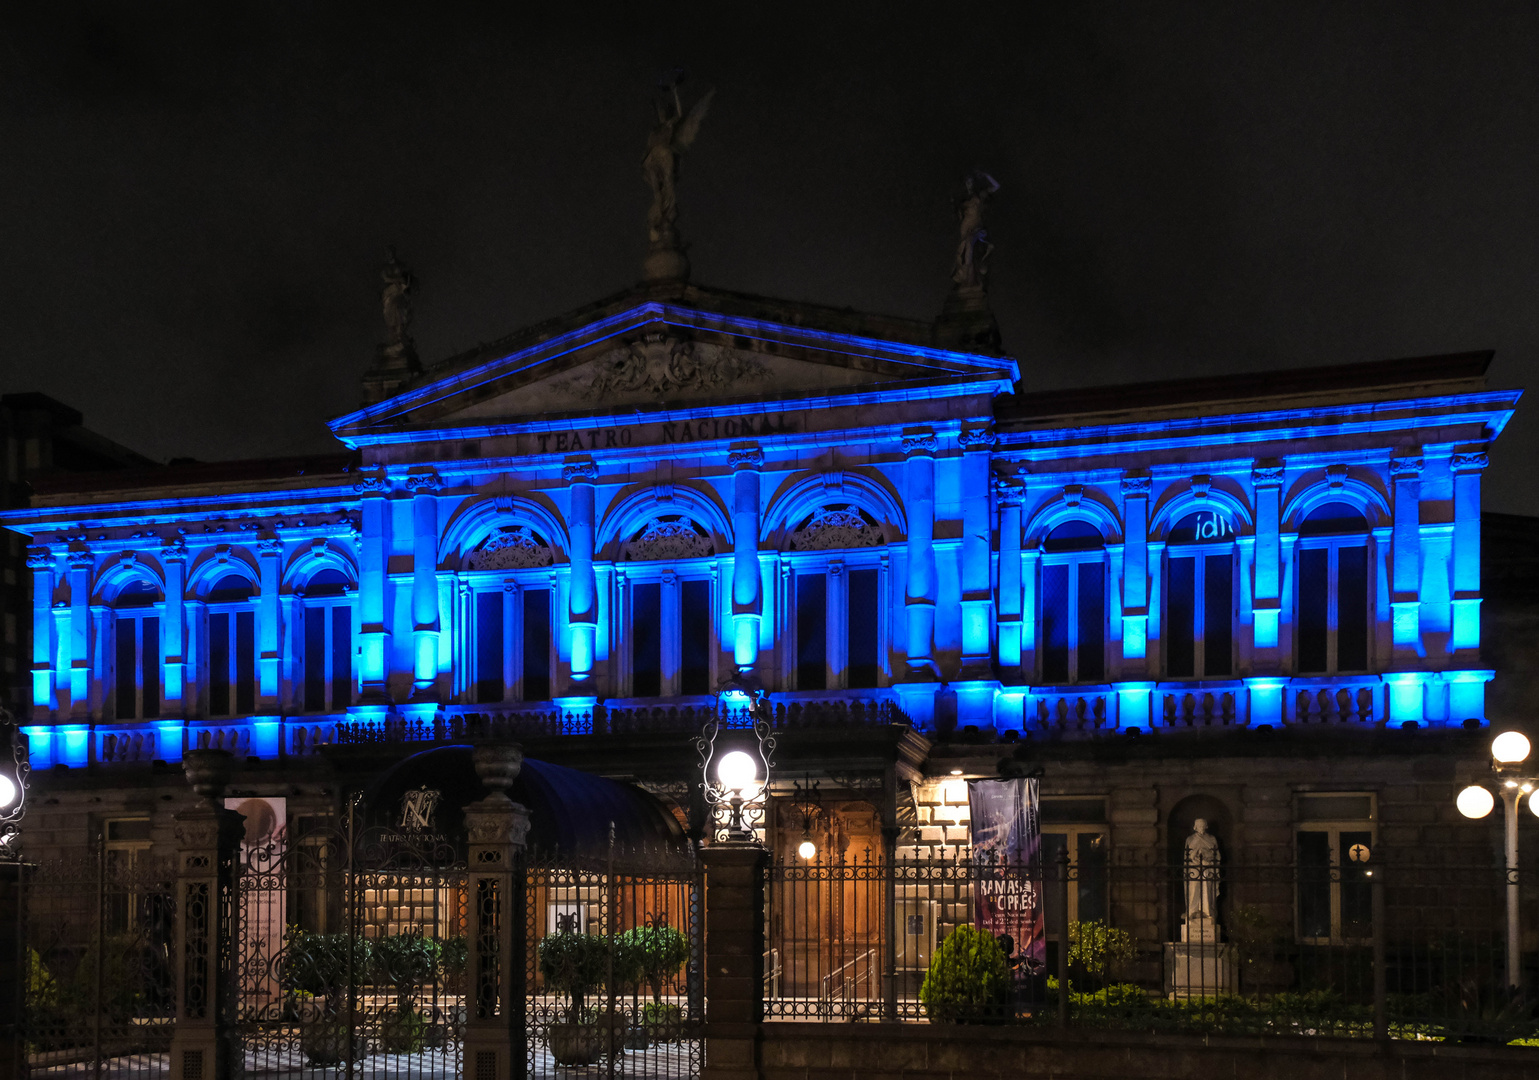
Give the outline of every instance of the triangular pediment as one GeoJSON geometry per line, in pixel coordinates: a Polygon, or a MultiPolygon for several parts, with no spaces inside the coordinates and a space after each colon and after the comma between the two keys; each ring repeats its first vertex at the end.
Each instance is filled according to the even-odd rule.
{"type": "MultiPolygon", "coordinates": [[[[1008,391],[1019,373],[1009,357],[958,352],[919,341],[921,324],[875,319],[867,329],[899,331],[880,336],[732,315],[688,305],[651,300],[582,313],[588,317],[534,329],[524,344],[511,340],[429,370],[413,385],[382,402],[332,422],[332,430],[348,442],[367,442],[371,432],[468,428],[499,422],[515,424],[553,417],[624,415],[751,402],[809,402],[879,390],[896,394],[944,385],[976,384],[986,392],[1008,391]]],[[[854,313],[838,313],[852,330],[862,328],[854,313]]]]}

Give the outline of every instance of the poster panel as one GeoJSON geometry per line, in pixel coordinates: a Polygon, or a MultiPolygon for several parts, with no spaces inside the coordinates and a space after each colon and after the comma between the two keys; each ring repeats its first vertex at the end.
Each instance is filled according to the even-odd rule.
{"type": "Polygon", "coordinates": [[[999,937],[1008,936],[1015,949],[1011,960],[1018,974],[1039,974],[1046,969],[1046,952],[1039,858],[1040,832],[1038,781],[1032,777],[1003,780],[977,780],[969,782],[969,802],[973,858],[975,862],[974,903],[976,925],[999,937]]]}

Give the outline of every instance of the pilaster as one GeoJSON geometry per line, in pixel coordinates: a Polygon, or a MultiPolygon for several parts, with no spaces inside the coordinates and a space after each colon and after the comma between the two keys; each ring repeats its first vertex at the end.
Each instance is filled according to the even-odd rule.
{"type": "Polygon", "coordinates": [[[1481,475],[1489,462],[1488,456],[1482,447],[1452,454],[1449,465],[1453,474],[1454,516],[1453,559],[1453,628],[1450,649],[1454,654],[1465,652],[1470,660],[1477,658],[1480,641],[1481,584],[1480,580],[1481,506],[1481,475]]]}
{"type": "Polygon", "coordinates": [[[1270,461],[1257,461],[1252,470],[1255,510],[1252,600],[1253,621],[1252,660],[1256,671],[1274,671],[1279,669],[1279,656],[1282,598],[1282,554],[1280,540],[1280,503],[1284,472],[1283,465],[1270,461]]]}
{"type": "Polygon", "coordinates": [[[991,662],[993,617],[992,547],[990,501],[990,458],[995,435],[991,425],[963,428],[957,437],[960,446],[962,538],[960,569],[960,590],[962,610],[962,679],[989,679],[993,674],[991,662]]]}
{"type": "Polygon", "coordinates": [[[1149,476],[1124,476],[1119,484],[1124,506],[1124,532],[1122,582],[1122,655],[1128,675],[1135,667],[1141,675],[1147,666],[1149,598],[1149,581],[1147,539],[1148,503],[1152,482],[1149,476]]]}
{"type": "Polygon", "coordinates": [[[908,521],[907,555],[906,610],[907,677],[911,680],[933,680],[939,677],[933,657],[936,590],[936,563],[934,555],[935,471],[936,435],[928,428],[907,429],[901,439],[906,461],[906,510],[908,521]]]}
{"type": "Polygon", "coordinates": [[[258,690],[258,709],[264,713],[280,710],[282,648],[280,591],[284,545],[279,538],[265,538],[257,543],[260,583],[260,591],[256,614],[258,647],[257,666],[258,690]]]}
{"type": "Polygon", "coordinates": [[[757,664],[763,606],[760,569],[758,560],[761,487],[760,473],[763,463],[763,453],[757,444],[737,444],[729,452],[729,463],[733,471],[734,502],[733,507],[734,549],[732,583],[732,607],[734,664],[741,675],[751,672],[757,664]]]}
{"type": "Polygon", "coordinates": [[[1005,681],[1015,683],[1022,682],[1022,600],[1021,516],[1022,486],[1018,481],[999,479],[995,485],[995,496],[999,519],[998,616],[998,664],[1005,681]]]}
{"type": "Polygon", "coordinates": [[[573,682],[585,683],[592,677],[597,643],[598,601],[596,577],[593,565],[595,542],[595,518],[594,501],[598,466],[590,459],[571,458],[563,465],[563,479],[569,486],[570,507],[569,512],[570,557],[567,618],[570,629],[570,671],[573,682]]]}
{"type": "Polygon", "coordinates": [[[1393,490],[1393,513],[1391,589],[1392,661],[1397,664],[1414,663],[1420,656],[1420,576],[1421,572],[1420,501],[1420,479],[1424,466],[1423,457],[1396,457],[1389,463],[1393,490]]]}
{"type": "Polygon", "coordinates": [[[94,554],[87,550],[76,550],[68,552],[70,590],[69,651],[69,672],[70,716],[76,720],[84,720],[90,717],[91,675],[90,606],[92,574],[95,561],[94,554]]]}
{"type": "Polygon", "coordinates": [[[353,486],[360,499],[360,518],[358,544],[361,687],[360,703],[374,705],[386,703],[388,630],[385,615],[385,592],[387,587],[386,556],[389,505],[386,480],[381,476],[366,476],[353,486]]]}
{"type": "Polygon", "coordinates": [[[163,671],[163,692],[162,715],[166,717],[181,717],[186,715],[185,687],[189,681],[186,652],[186,622],[184,609],[185,575],[188,553],[186,542],[178,539],[164,545],[161,551],[165,584],[164,610],[160,625],[161,637],[161,659],[163,671]]]}
{"type": "Polygon", "coordinates": [[[58,708],[55,675],[56,640],[52,607],[56,558],[45,548],[38,547],[27,550],[27,565],[32,574],[33,617],[31,666],[33,721],[37,723],[54,719],[58,708]]]}
{"type": "Polygon", "coordinates": [[[437,496],[443,485],[435,473],[407,475],[404,481],[412,499],[413,544],[412,611],[413,641],[413,701],[436,701],[438,697],[439,643],[440,619],[437,572],[438,533],[437,496]]]}

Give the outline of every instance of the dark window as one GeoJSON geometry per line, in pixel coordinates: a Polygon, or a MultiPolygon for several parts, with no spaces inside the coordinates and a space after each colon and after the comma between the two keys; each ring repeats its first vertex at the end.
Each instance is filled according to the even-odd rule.
{"type": "Polygon", "coordinates": [[[138,621],[142,631],[141,650],[142,708],[141,716],[147,718],[159,717],[161,709],[161,693],[160,676],[161,672],[158,624],[158,618],[146,617],[138,621]]]}
{"type": "Polygon", "coordinates": [[[661,695],[661,621],[660,584],[652,582],[633,584],[632,641],[632,694],[639,697],[652,697],[661,695]]]}
{"type": "Polygon", "coordinates": [[[861,689],[877,687],[879,672],[879,601],[878,596],[879,570],[854,570],[848,573],[848,624],[847,629],[848,687],[861,689]]]}
{"type": "Polygon", "coordinates": [[[682,694],[706,694],[710,692],[709,673],[709,639],[710,633],[709,582],[704,580],[686,580],[681,583],[681,676],[680,689],[682,694]]]}
{"type": "Polygon", "coordinates": [[[1327,671],[1328,639],[1329,582],[1328,577],[1330,549],[1314,548],[1299,551],[1298,668],[1302,672],[1322,672],[1327,671]]]}
{"type": "Polygon", "coordinates": [[[1366,537],[1367,522],[1356,509],[1343,503],[1328,503],[1316,508],[1300,523],[1299,580],[1297,629],[1298,671],[1309,673],[1368,670],[1369,664],[1369,569],[1366,537]]]}
{"type": "Polygon", "coordinates": [[[239,603],[249,601],[253,591],[253,584],[247,579],[238,575],[230,574],[223,577],[214,585],[205,598],[209,604],[239,603]]]}
{"type": "Polygon", "coordinates": [[[333,605],[330,610],[332,628],[331,643],[331,707],[338,710],[346,708],[352,704],[351,641],[351,608],[341,605],[333,605]]]}
{"type": "Polygon", "coordinates": [[[827,606],[826,579],[824,575],[808,573],[796,575],[797,688],[801,690],[821,690],[827,688],[827,606]]]}
{"type": "Polygon", "coordinates": [[[1233,577],[1233,556],[1228,553],[1204,557],[1204,614],[1203,631],[1204,653],[1204,675],[1208,677],[1229,676],[1232,672],[1233,577]]]}
{"type": "Polygon", "coordinates": [[[1069,566],[1061,564],[1043,566],[1042,577],[1042,636],[1043,648],[1042,669],[1044,682],[1051,684],[1069,682],[1069,566]]]}
{"type": "Polygon", "coordinates": [[[1331,938],[1331,834],[1321,831],[1302,831],[1297,834],[1299,886],[1299,932],[1303,938],[1331,938]]]}
{"type": "Polygon", "coordinates": [[[1077,663],[1077,681],[1093,681],[1104,677],[1105,665],[1105,575],[1102,562],[1081,562],[1078,567],[1078,643],[1076,651],[1077,663]]]}
{"type": "Polygon", "coordinates": [[[312,607],[304,611],[304,702],[306,711],[323,711],[326,707],[326,629],[327,609],[323,607],[312,607]]]}
{"type": "Polygon", "coordinates": [[[1337,547],[1338,568],[1337,583],[1337,656],[1336,671],[1365,671],[1368,667],[1368,581],[1367,550],[1365,546],[1337,547]]]}
{"type": "Polygon", "coordinates": [[[1343,831],[1339,833],[1338,865],[1342,868],[1340,888],[1341,920],[1341,936],[1349,938],[1369,938],[1372,934],[1371,884],[1364,865],[1351,859],[1350,852],[1358,844],[1371,851],[1373,839],[1371,831],[1343,831]]]}
{"type": "Polygon", "coordinates": [[[347,588],[347,580],[340,571],[333,569],[324,569],[311,576],[304,588],[304,595],[311,598],[334,597],[345,595],[347,588]]]}
{"type": "Polygon", "coordinates": [[[524,590],[523,598],[523,701],[545,701],[551,698],[551,663],[550,658],[551,638],[550,595],[549,589],[524,590]]]}
{"type": "Polygon", "coordinates": [[[209,709],[211,714],[217,716],[232,715],[233,705],[230,694],[231,687],[230,672],[230,631],[231,615],[226,613],[215,613],[209,615],[209,709]]]}
{"type": "Polygon", "coordinates": [[[476,701],[480,703],[501,702],[505,697],[504,674],[504,597],[502,591],[480,591],[476,595],[475,689],[476,701]]]}
{"type": "Polygon", "coordinates": [[[129,719],[138,717],[138,698],[136,680],[138,672],[138,620],[121,618],[116,622],[116,716],[120,719],[129,719]]]}
{"type": "Polygon", "coordinates": [[[255,712],[256,682],[254,612],[250,611],[235,612],[235,672],[236,682],[235,709],[237,714],[244,715],[255,712]]]}
{"type": "Polygon", "coordinates": [[[1195,557],[1171,557],[1168,572],[1167,624],[1164,630],[1166,642],[1167,673],[1173,677],[1190,677],[1195,675],[1196,598],[1195,557]]]}

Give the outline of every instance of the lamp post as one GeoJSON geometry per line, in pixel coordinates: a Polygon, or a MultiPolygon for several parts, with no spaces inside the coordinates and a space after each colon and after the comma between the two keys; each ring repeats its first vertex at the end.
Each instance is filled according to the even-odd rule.
{"type": "MultiPolygon", "coordinates": [[[[1539,817],[1539,780],[1522,767],[1532,753],[1529,739],[1518,731],[1506,731],[1496,735],[1491,744],[1491,766],[1504,806],[1506,898],[1507,906],[1507,981],[1510,988],[1521,986],[1521,938],[1519,913],[1518,838],[1518,800],[1527,795],[1530,810],[1539,817]]],[[[1477,784],[1465,787],[1457,796],[1456,806],[1466,818],[1478,819],[1489,816],[1496,802],[1487,786],[1477,784]]]]}
{"type": "Polygon", "coordinates": [[[763,823],[776,741],[771,728],[763,690],[748,687],[733,680],[716,693],[716,709],[695,741],[702,768],[701,790],[710,813],[709,832],[715,841],[750,843],[757,839],[757,828],[763,823]],[[723,742],[741,742],[744,748],[718,748],[717,742],[725,730],[751,734],[754,741],[728,736],[723,742]]]}
{"type": "Polygon", "coordinates": [[[7,711],[0,707],[0,861],[16,861],[20,859],[19,844],[19,822],[25,813],[30,764],[28,741],[7,711]]]}

